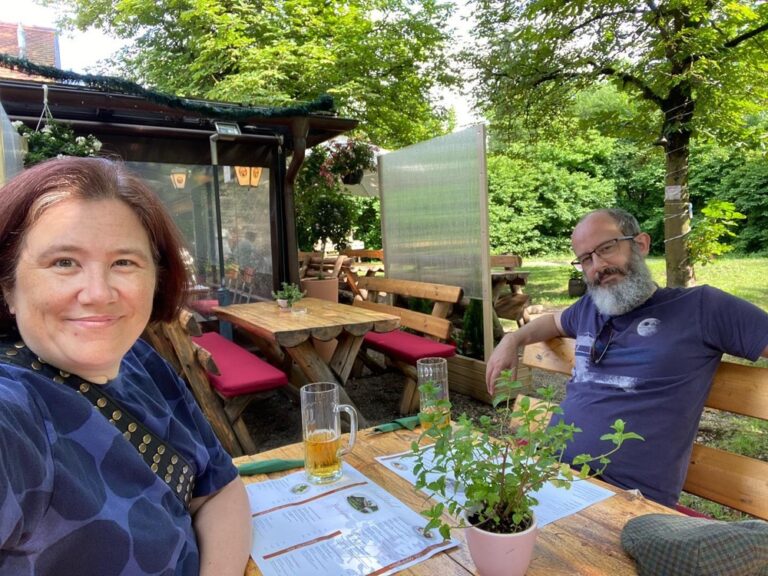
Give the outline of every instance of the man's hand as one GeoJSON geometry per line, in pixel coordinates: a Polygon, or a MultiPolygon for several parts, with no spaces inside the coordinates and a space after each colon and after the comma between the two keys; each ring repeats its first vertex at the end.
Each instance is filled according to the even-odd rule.
{"type": "Polygon", "coordinates": [[[560,321],[560,311],[553,314],[547,314],[526,324],[516,331],[506,334],[497,346],[488,361],[486,367],[486,384],[489,394],[493,396],[496,382],[502,371],[508,369],[513,370],[513,376],[516,377],[516,370],[518,362],[518,348],[527,344],[544,341],[560,336],[564,336],[560,321]]]}
{"type": "Polygon", "coordinates": [[[508,369],[515,370],[518,363],[518,347],[517,340],[514,333],[509,333],[501,340],[488,360],[486,367],[486,384],[489,394],[493,396],[495,388],[495,384],[499,377],[502,371],[508,369]]]}

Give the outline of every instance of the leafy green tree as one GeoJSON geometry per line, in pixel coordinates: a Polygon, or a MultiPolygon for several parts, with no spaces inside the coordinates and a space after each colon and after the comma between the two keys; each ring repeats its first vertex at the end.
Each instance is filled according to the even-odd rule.
{"type": "Polygon", "coordinates": [[[762,39],[768,30],[768,4],[759,0],[651,0],[641,3],[624,0],[594,0],[574,3],[563,0],[477,0],[477,36],[482,41],[468,58],[478,71],[478,100],[486,105],[497,129],[504,130],[506,118],[549,119],[571,101],[574,92],[606,79],[633,99],[640,126],[647,125],[647,142],[655,141],[665,151],[665,228],[668,286],[687,285],[692,276],[685,238],[690,228],[687,214],[689,153],[692,136],[707,133],[725,140],[749,137],[759,132],[749,130],[748,118],[768,102],[768,68],[762,39]]]}
{"type": "Polygon", "coordinates": [[[355,206],[356,212],[356,216],[354,220],[355,225],[353,230],[355,239],[363,242],[366,248],[377,249],[382,247],[382,237],[380,207],[380,202],[378,198],[372,197],[353,197],[352,200],[355,206]]]}
{"type": "Polygon", "coordinates": [[[81,29],[96,28],[130,42],[116,60],[123,76],[177,95],[256,104],[283,104],[289,101],[311,100],[326,92],[335,97],[339,114],[360,119],[369,137],[384,147],[399,147],[449,131],[452,116],[434,103],[437,89],[457,83],[449,53],[450,28],[446,25],[453,4],[436,0],[250,0],[47,0],[67,9],[69,26],[81,29]]]}
{"type": "Polygon", "coordinates": [[[614,203],[615,193],[613,183],[604,176],[612,150],[612,140],[593,133],[582,137],[576,136],[569,142],[567,137],[555,142],[546,141],[508,147],[505,154],[490,155],[488,159],[489,217],[489,233],[492,253],[510,252],[525,255],[568,251],[570,232],[582,215],[591,210],[614,203]]]}
{"type": "Polygon", "coordinates": [[[736,220],[745,219],[744,215],[735,210],[735,204],[722,200],[712,199],[701,210],[703,217],[694,222],[691,233],[688,238],[690,256],[693,263],[705,265],[711,262],[717,257],[733,250],[733,246],[723,242],[723,239],[737,236],[732,229],[737,226],[736,220]]]}
{"type": "Polygon", "coordinates": [[[294,192],[296,211],[296,225],[297,243],[301,251],[315,251],[315,244],[319,242],[324,254],[329,242],[340,248],[344,248],[352,231],[356,206],[349,195],[342,193],[339,178],[325,178],[321,169],[328,156],[327,148],[320,146],[313,149],[305,161],[298,175],[294,192]]]}
{"type": "Polygon", "coordinates": [[[723,178],[721,197],[733,203],[738,211],[746,216],[745,224],[739,231],[734,241],[735,248],[740,251],[749,254],[768,252],[768,162],[765,155],[754,153],[747,156],[743,165],[733,170],[723,178]]]}

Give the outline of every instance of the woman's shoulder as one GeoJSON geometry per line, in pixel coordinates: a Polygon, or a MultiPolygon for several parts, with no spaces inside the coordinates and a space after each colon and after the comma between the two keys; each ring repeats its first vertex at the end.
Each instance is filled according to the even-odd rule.
{"type": "Polygon", "coordinates": [[[152,377],[157,376],[159,371],[164,376],[171,368],[164,359],[152,346],[142,339],[138,339],[123,359],[124,366],[130,369],[138,369],[148,372],[152,377]]]}
{"type": "Polygon", "coordinates": [[[29,463],[33,451],[43,455],[48,453],[49,447],[46,423],[46,402],[42,395],[38,393],[33,381],[37,375],[29,373],[22,368],[0,364],[0,429],[0,441],[7,449],[22,450],[27,456],[24,460],[29,463]]]}
{"type": "MultiPolygon", "coordinates": [[[[10,408],[16,406],[23,406],[27,408],[33,403],[32,395],[34,388],[31,381],[37,376],[31,373],[28,369],[5,363],[0,363],[0,403],[4,408],[10,408]]],[[[0,411],[1,416],[4,411],[0,411]]]]}
{"type": "Polygon", "coordinates": [[[123,359],[121,370],[124,379],[135,384],[144,381],[151,380],[156,388],[165,396],[178,396],[181,385],[177,373],[153,347],[143,340],[138,339],[123,359]]]}

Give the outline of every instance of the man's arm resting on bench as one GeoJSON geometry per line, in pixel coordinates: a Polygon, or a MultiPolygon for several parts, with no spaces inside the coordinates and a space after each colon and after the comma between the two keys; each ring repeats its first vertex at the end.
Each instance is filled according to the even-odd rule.
{"type": "Polygon", "coordinates": [[[518,361],[518,349],[522,346],[532,343],[541,342],[565,335],[563,332],[560,320],[560,311],[554,314],[542,316],[512,332],[506,334],[496,347],[487,363],[486,370],[486,383],[489,394],[493,395],[496,381],[503,370],[516,368],[518,361]]]}

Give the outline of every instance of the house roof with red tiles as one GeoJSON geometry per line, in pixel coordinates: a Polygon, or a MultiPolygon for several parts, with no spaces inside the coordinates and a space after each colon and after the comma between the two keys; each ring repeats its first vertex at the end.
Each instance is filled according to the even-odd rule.
{"type": "MultiPolygon", "coordinates": [[[[25,25],[18,23],[8,23],[0,22],[0,52],[13,56],[26,59],[37,64],[61,68],[58,35],[55,29],[45,27],[25,25]]],[[[0,77],[5,78],[43,80],[41,77],[0,67],[0,77]]]]}

